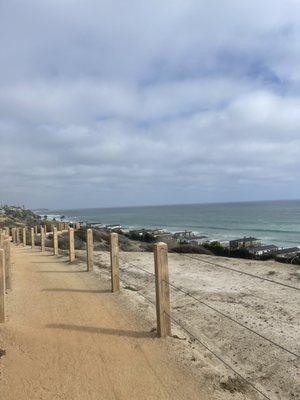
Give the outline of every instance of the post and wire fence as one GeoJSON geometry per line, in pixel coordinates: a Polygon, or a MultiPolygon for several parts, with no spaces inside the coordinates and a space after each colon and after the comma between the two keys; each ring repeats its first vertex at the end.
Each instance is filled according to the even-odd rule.
{"type": "MultiPolygon", "coordinates": [[[[133,263],[118,253],[119,259],[123,261],[126,266],[141,271],[145,275],[152,276],[155,283],[155,290],[156,296],[155,300],[151,299],[140,290],[135,291],[150,303],[156,307],[157,325],[157,333],[159,337],[171,336],[171,323],[175,324],[200,345],[228,369],[238,377],[253,390],[262,397],[270,400],[270,398],[266,393],[259,385],[254,383],[244,374],[239,371],[237,367],[229,363],[226,357],[222,356],[212,348],[200,337],[192,332],[183,321],[173,316],[170,311],[170,290],[174,290],[195,301],[213,312],[244,329],[270,345],[292,357],[287,361],[299,361],[300,354],[281,343],[277,342],[255,330],[223,311],[216,308],[181,287],[177,286],[169,281],[167,254],[167,245],[163,243],[154,245],[154,261],[155,269],[153,273],[133,263]]],[[[287,289],[299,291],[298,287],[290,285],[243,271],[238,270],[230,267],[224,267],[230,271],[252,277],[250,278],[260,279],[268,284],[278,285],[287,289]]],[[[202,260],[195,257],[190,257],[196,260],[204,263],[208,260],[202,260]]],[[[223,266],[217,263],[208,262],[217,267],[223,267],[223,266]]]]}
{"type": "MultiPolygon", "coordinates": [[[[140,290],[134,291],[154,306],[156,310],[157,336],[161,338],[172,336],[172,324],[176,325],[207,351],[224,366],[247,384],[251,389],[264,398],[270,400],[270,398],[261,387],[252,381],[228,361],[226,356],[220,354],[208,345],[205,340],[194,333],[181,319],[174,317],[171,311],[170,291],[175,291],[199,304],[205,308],[245,330],[290,356],[295,360],[299,360],[300,356],[297,352],[248,326],[242,322],[193,294],[187,289],[178,286],[169,280],[168,249],[166,243],[155,243],[153,247],[153,256],[154,271],[152,272],[128,260],[119,248],[118,233],[110,233],[110,270],[111,292],[116,293],[122,289],[120,282],[128,286],[128,282],[120,274],[126,275],[126,271],[129,269],[138,271],[149,279],[149,284],[153,284],[155,289],[155,299],[151,299],[140,290]]],[[[51,232],[47,232],[47,227],[31,227],[30,231],[25,228],[12,228],[8,237],[9,230],[5,229],[0,235],[0,322],[5,322],[5,288],[10,288],[10,253],[8,249],[11,241],[16,245],[26,246],[28,242],[27,238],[30,237],[30,245],[32,249],[36,249],[36,237],[40,235],[40,244],[41,252],[45,251],[45,243],[47,235],[52,235],[52,241],[53,255],[58,255],[58,238],[61,233],[68,232],[68,248],[69,262],[74,263],[76,256],[74,235],[77,230],[65,223],[52,224],[51,232]]],[[[207,260],[203,260],[198,257],[185,254],[185,258],[208,264],[216,268],[220,268],[266,282],[267,284],[278,285],[288,290],[300,291],[298,287],[250,273],[207,260]]],[[[86,271],[91,272],[94,268],[94,258],[93,229],[86,229],[86,271]]]]}

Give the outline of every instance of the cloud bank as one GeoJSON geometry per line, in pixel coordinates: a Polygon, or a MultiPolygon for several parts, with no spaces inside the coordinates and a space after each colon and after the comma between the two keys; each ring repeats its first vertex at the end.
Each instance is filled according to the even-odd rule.
{"type": "Polygon", "coordinates": [[[297,0],[227,1],[174,0],[158,1],[84,0],[47,1],[29,0],[25,2],[13,0],[0,4],[0,202],[12,202],[37,207],[64,208],[263,199],[300,198],[300,4],[297,0]]]}

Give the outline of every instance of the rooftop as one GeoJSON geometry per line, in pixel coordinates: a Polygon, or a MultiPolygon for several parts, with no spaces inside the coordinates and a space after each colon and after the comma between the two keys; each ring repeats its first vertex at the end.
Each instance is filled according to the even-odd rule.
{"type": "Polygon", "coordinates": [[[242,242],[240,243],[246,242],[250,242],[259,240],[259,239],[252,237],[243,237],[245,238],[240,238],[229,241],[232,242],[240,242],[238,243],[242,242]]]}
{"type": "Polygon", "coordinates": [[[300,248],[298,247],[289,247],[291,248],[286,248],[276,251],[275,255],[287,254],[296,253],[300,253],[300,248]]]}
{"type": "Polygon", "coordinates": [[[269,251],[274,250],[274,251],[278,250],[278,247],[274,245],[264,245],[262,246],[257,246],[247,249],[251,252],[256,253],[254,252],[265,251],[269,251]]]}

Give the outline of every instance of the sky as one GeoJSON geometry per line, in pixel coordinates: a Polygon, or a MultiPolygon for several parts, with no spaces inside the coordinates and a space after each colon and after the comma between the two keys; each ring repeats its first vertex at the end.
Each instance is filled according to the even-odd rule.
{"type": "Polygon", "coordinates": [[[300,198],[300,1],[296,0],[126,0],[0,0],[0,203],[19,204],[34,208],[72,208],[241,201],[300,198]]]}

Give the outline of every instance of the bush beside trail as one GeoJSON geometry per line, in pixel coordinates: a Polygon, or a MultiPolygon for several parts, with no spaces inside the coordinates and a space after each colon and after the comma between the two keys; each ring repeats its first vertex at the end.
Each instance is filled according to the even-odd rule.
{"type": "Polygon", "coordinates": [[[197,246],[193,245],[184,244],[172,248],[170,251],[175,253],[179,253],[184,254],[182,253],[189,254],[199,254],[214,255],[214,253],[206,248],[201,246],[197,246]]]}
{"type": "MultiPolygon", "coordinates": [[[[110,247],[110,232],[102,229],[98,229],[94,228],[93,231],[94,251],[108,251],[110,247]]],[[[127,236],[120,232],[118,232],[119,236],[119,247],[121,251],[131,252],[133,251],[137,252],[138,251],[147,251],[147,244],[137,241],[129,239],[127,236]]],[[[78,238],[86,244],[86,231],[85,227],[75,231],[75,239],[78,238]]]]}

